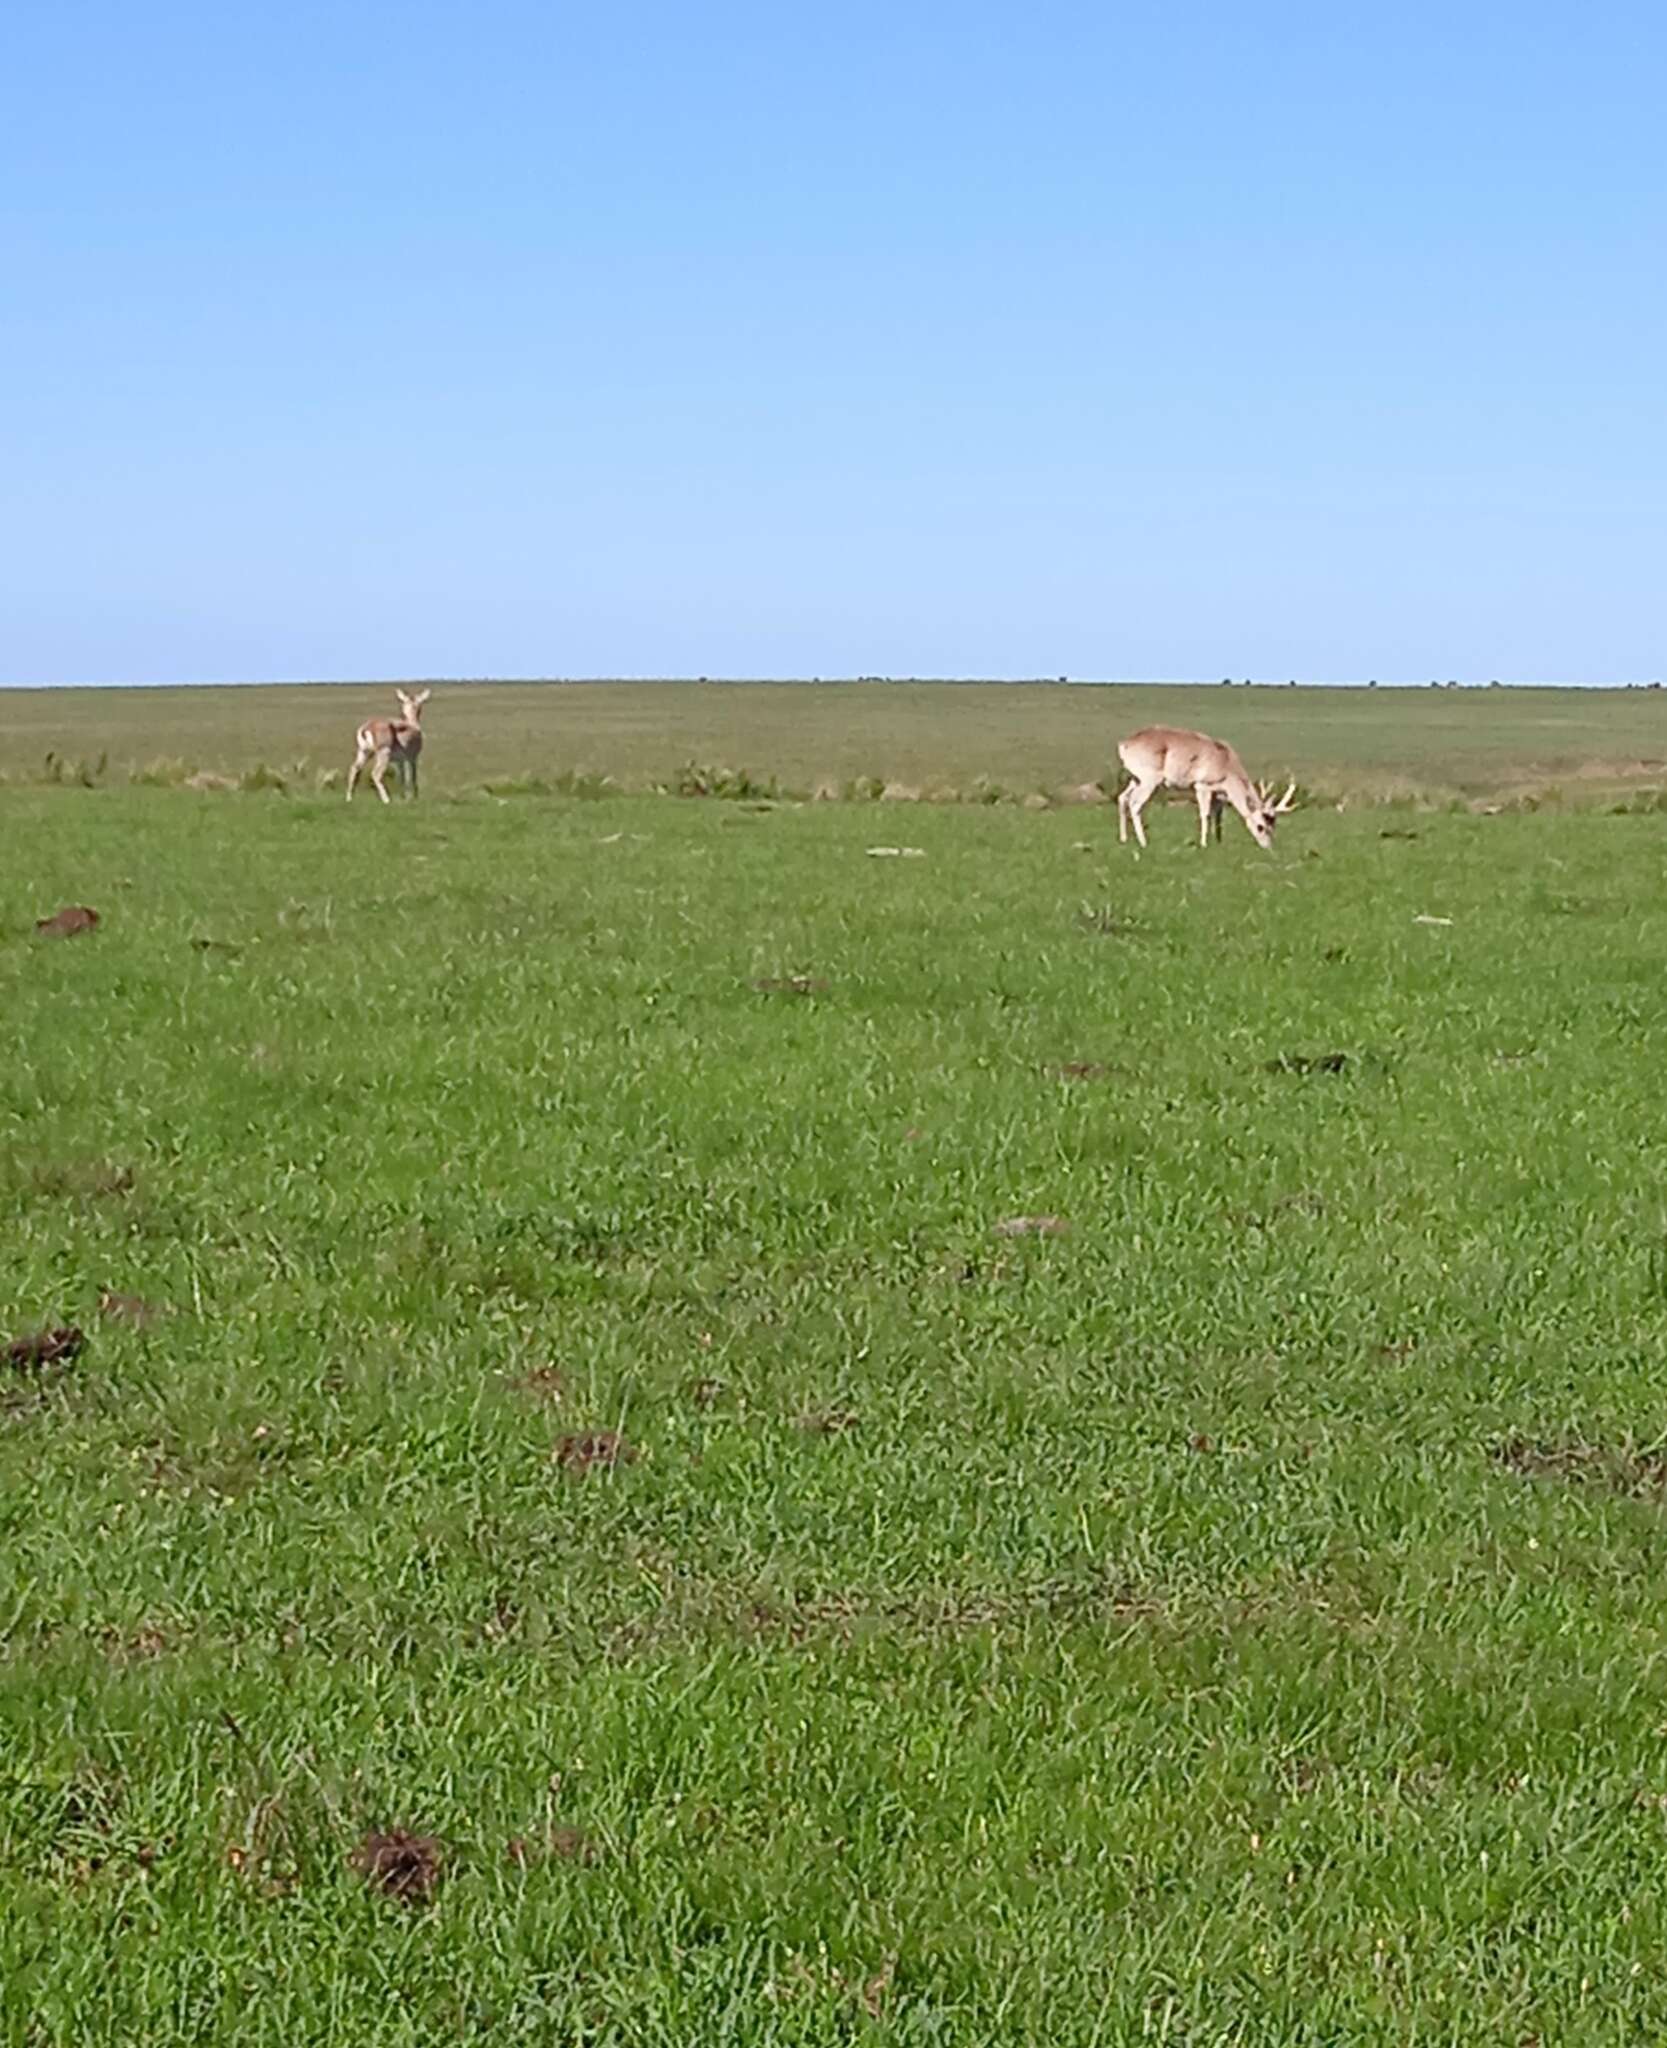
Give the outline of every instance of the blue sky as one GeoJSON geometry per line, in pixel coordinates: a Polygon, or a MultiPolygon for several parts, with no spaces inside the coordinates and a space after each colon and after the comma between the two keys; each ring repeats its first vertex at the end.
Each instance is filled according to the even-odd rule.
{"type": "Polygon", "coordinates": [[[1667,536],[1666,10],[1657,5],[867,5],[284,5],[35,0],[7,16],[0,64],[0,682],[498,674],[897,674],[1626,680],[1661,676],[1667,536]]]}

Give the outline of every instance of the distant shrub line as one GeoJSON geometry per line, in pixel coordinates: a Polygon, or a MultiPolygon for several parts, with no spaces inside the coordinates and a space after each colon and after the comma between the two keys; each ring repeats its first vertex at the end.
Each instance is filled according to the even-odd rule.
{"type": "MultiPolygon", "coordinates": [[[[481,795],[501,801],[538,798],[592,801],[642,794],[688,799],[773,805],[823,803],[1015,806],[1037,810],[1111,803],[1115,794],[1115,780],[1052,788],[1005,784],[983,774],[962,785],[936,780],[915,784],[875,774],[821,779],[808,787],[741,768],[690,760],[665,779],[628,785],[605,773],[579,768],[484,779],[442,800],[481,795]]],[[[158,757],[141,764],[112,765],[107,753],[76,758],[49,751],[38,769],[14,767],[0,774],[0,785],[94,790],[109,787],[179,788],[204,793],[303,795],[341,793],[344,771],[301,759],[279,768],[262,762],[236,773],[208,769],[184,757],[158,757]]],[[[1551,783],[1475,798],[1453,788],[1424,787],[1403,778],[1384,778],[1374,783],[1320,782],[1300,790],[1301,804],[1437,812],[1523,813],[1544,810],[1603,809],[1617,816],[1667,813],[1667,788],[1647,784],[1626,791],[1551,783]]]]}

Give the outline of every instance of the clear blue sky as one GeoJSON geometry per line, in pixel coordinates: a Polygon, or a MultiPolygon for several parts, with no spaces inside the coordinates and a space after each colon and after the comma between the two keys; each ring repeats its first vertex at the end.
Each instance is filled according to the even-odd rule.
{"type": "Polygon", "coordinates": [[[702,4],[241,5],[235,0],[24,0],[0,47],[0,681],[624,673],[1636,679],[1667,672],[1667,9],[1661,6],[1246,4],[702,4]]]}

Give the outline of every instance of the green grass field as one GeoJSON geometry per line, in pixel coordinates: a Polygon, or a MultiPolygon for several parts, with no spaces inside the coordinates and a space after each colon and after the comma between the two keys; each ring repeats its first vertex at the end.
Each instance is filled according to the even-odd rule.
{"type": "MultiPolygon", "coordinates": [[[[1254,774],[1295,773],[1316,793],[1448,803],[1514,796],[1577,803],[1667,787],[1667,694],[1652,691],[1239,689],[1127,685],[731,684],[439,684],[425,717],[431,745],[423,767],[430,794],[457,794],[581,773],[611,777],[632,790],[672,780],[687,761],[739,769],[804,792],[866,778],[922,791],[967,790],[983,778],[1016,796],[1116,776],[1116,741],[1149,721],[1195,726],[1232,740],[1254,774]]],[[[321,772],[345,772],[360,719],[397,712],[391,684],[310,687],[0,692],[0,778],[38,779],[49,753],[75,765],[105,757],[110,780],[156,765],[173,780],[196,768],[236,776],[263,766],[310,789],[321,772]]]]}
{"type": "MultiPolygon", "coordinates": [[[[1188,809],[1153,811],[1149,855],[1120,854],[1105,810],[443,800],[490,770],[482,727],[463,773],[459,694],[435,697],[421,805],[9,787],[1,972],[5,1338],[68,1322],[89,1336],[75,1362],[0,1369],[0,1975],[8,2041],[426,2043],[1653,2043],[1667,2036],[1666,1127],[1658,1036],[1667,965],[1667,817],[1299,811],[1264,857],[1237,824],[1201,855],[1188,809]],[[401,1899],[355,1865],[368,1832],[404,1828],[439,1844],[401,1899]],[[38,939],[31,922],[67,902],[101,911],[95,934],[38,939]],[[636,1454],[589,1467],[562,1440],[604,1430],[636,1454]],[[1002,1235],[1013,1218],[1061,1218],[1059,1234],[1002,1235]]],[[[1603,759],[1661,750],[1659,697],[1592,706],[1603,759]]],[[[1530,727],[1539,708],[1434,692],[1406,713],[1530,727]]],[[[1090,773],[1050,726],[1008,735],[1040,775],[1090,773]]],[[[637,736],[638,761],[706,753],[688,727],[637,736]]],[[[89,713],[62,698],[28,704],[33,746],[89,713]]],[[[1308,765],[1296,727],[1262,727],[1261,765],[1308,765]]],[[[804,735],[774,773],[834,771],[827,734],[804,735]]],[[[189,748],[184,727],[143,750],[232,759],[231,726],[189,748]]],[[[1243,729],[1287,700],[1222,692],[1243,729]]],[[[1004,770],[989,736],[948,767],[1004,770]]],[[[253,757],[323,751],[311,730],[253,757]]]]}

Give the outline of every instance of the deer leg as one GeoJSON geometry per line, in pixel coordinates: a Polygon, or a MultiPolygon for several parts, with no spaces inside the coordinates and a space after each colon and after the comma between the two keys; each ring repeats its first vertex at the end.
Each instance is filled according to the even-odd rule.
{"type": "Polygon", "coordinates": [[[360,750],[356,755],[348,775],[346,787],[346,801],[351,801],[357,779],[368,757],[366,751],[360,750]]]}
{"type": "Polygon", "coordinates": [[[386,805],[390,802],[385,784],[385,775],[390,756],[387,749],[378,748],[373,757],[371,767],[371,779],[382,802],[386,805]]]}
{"type": "Polygon", "coordinates": [[[1198,806],[1200,826],[1200,848],[1208,847],[1211,823],[1215,815],[1215,798],[1213,793],[1202,784],[1195,786],[1195,798],[1198,806]]]}
{"type": "Polygon", "coordinates": [[[410,756],[406,763],[406,773],[409,781],[410,795],[414,801],[418,796],[418,762],[416,756],[410,756]]]}
{"type": "Polygon", "coordinates": [[[1129,798],[1133,785],[1125,784],[1118,796],[1117,803],[1119,823],[1119,844],[1126,843],[1128,838],[1128,818],[1129,798]]]}
{"type": "Polygon", "coordinates": [[[1142,820],[1142,810],[1158,787],[1156,783],[1137,783],[1131,787],[1128,804],[1128,814],[1139,846],[1145,849],[1147,842],[1142,820]]]}

